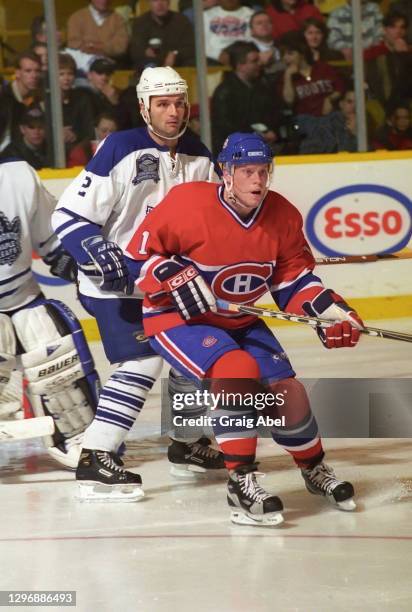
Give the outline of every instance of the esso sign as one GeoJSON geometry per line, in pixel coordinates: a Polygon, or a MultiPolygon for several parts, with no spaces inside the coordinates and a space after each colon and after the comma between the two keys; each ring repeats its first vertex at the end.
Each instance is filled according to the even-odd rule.
{"type": "Polygon", "coordinates": [[[412,225],[412,202],[407,196],[396,190],[384,186],[363,184],[349,186],[332,191],[317,201],[308,214],[306,221],[306,233],[312,245],[323,254],[330,256],[349,255],[362,255],[397,251],[405,247],[411,239],[412,225]]]}

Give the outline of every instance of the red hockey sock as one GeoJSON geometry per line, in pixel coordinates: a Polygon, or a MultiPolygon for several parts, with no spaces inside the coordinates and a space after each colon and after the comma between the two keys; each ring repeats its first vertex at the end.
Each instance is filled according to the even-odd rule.
{"type": "Polygon", "coordinates": [[[275,406],[275,415],[272,410],[266,409],[265,413],[276,418],[285,417],[285,428],[272,427],[272,438],[291,455],[298,467],[303,468],[319,463],[323,459],[324,454],[316,420],[311,410],[309,400],[304,386],[294,378],[289,378],[271,384],[270,388],[273,394],[284,394],[285,403],[281,406],[275,406]]]}
{"type": "MultiPolygon", "coordinates": [[[[257,413],[252,406],[243,407],[238,405],[230,407],[223,401],[222,406],[212,413],[216,420],[214,431],[217,443],[223,453],[227,469],[233,469],[241,465],[249,464],[254,462],[257,442],[257,434],[253,424],[257,413]],[[231,420],[229,425],[222,423],[230,416],[231,420]],[[247,427],[246,422],[253,426],[247,427]]],[[[261,390],[258,380],[260,376],[259,366],[254,358],[244,350],[235,350],[225,354],[214,363],[212,367],[208,370],[206,378],[211,379],[211,392],[215,394],[220,393],[225,397],[229,394],[239,394],[254,393],[261,390]]]]}

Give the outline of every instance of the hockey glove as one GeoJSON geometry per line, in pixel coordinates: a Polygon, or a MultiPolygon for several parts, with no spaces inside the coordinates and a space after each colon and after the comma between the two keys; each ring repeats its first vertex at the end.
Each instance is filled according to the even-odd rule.
{"type": "Polygon", "coordinates": [[[77,266],[76,262],[69,253],[62,249],[57,252],[44,256],[44,262],[49,265],[51,274],[69,282],[75,282],[77,278],[77,266]]]}
{"type": "Polygon", "coordinates": [[[102,278],[100,286],[103,291],[111,291],[122,292],[130,296],[134,290],[134,278],[130,275],[121,250],[116,243],[107,241],[101,236],[92,236],[82,241],[82,246],[89,256],[98,272],[99,272],[102,278]]]}
{"type": "Polygon", "coordinates": [[[354,347],[358,342],[360,335],[359,330],[364,327],[363,322],[355,311],[338,295],[328,289],[326,289],[320,293],[311,301],[307,301],[303,303],[302,308],[308,315],[328,319],[336,322],[328,328],[316,328],[317,333],[321,341],[326,348],[354,347]]]}
{"type": "Polygon", "coordinates": [[[170,295],[176,308],[183,318],[187,320],[210,311],[217,312],[216,300],[207,284],[197,271],[193,265],[186,266],[172,259],[165,261],[153,270],[153,275],[162,285],[163,290],[170,295]]]}

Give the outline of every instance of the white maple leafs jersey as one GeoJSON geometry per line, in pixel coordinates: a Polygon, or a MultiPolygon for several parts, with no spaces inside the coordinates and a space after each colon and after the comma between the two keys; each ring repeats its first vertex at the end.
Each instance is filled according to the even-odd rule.
{"type": "Polygon", "coordinates": [[[6,158],[0,162],[0,311],[6,312],[20,308],[35,299],[42,292],[31,270],[33,249],[43,257],[53,252],[60,244],[51,226],[51,215],[57,202],[43,185],[32,167],[24,161],[6,158]]]}
{"type": "MultiPolygon", "coordinates": [[[[209,150],[195,137],[186,133],[179,138],[175,158],[171,157],[168,147],[159,146],[151,137],[147,127],[112,133],[107,137],[87,166],[66,189],[60,199],[52,220],[56,232],[64,246],[80,264],[88,263],[89,258],[81,243],[86,238],[100,234],[106,239],[114,242],[124,251],[138,227],[148,213],[160,202],[173,186],[186,182],[197,181],[219,181],[209,150]]],[[[120,293],[102,292],[99,285],[102,279],[87,276],[79,270],[79,288],[82,294],[100,298],[126,297],[120,293]]]]}

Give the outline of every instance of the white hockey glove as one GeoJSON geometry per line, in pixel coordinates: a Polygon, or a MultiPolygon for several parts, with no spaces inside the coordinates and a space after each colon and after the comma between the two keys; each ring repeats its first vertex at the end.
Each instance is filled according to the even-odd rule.
{"type": "Polygon", "coordinates": [[[153,270],[153,274],[161,284],[165,292],[169,294],[173,301],[176,308],[183,318],[187,320],[210,311],[217,312],[217,307],[215,298],[207,284],[197,271],[193,265],[186,266],[172,259],[165,261],[153,270]]]}

